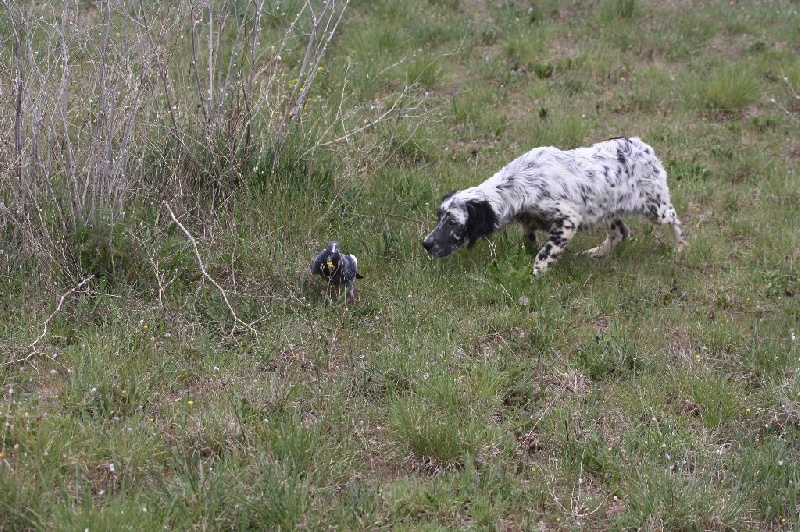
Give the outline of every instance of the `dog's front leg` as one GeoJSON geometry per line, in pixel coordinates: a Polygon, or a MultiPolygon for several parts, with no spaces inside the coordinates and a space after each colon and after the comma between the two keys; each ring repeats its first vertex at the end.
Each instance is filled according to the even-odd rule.
{"type": "Polygon", "coordinates": [[[533,275],[538,275],[546,270],[556,262],[562,253],[564,248],[567,244],[575,235],[579,223],[569,217],[554,223],[550,229],[547,241],[537,255],[534,264],[533,275]]]}
{"type": "Polygon", "coordinates": [[[521,229],[523,238],[523,242],[526,249],[532,254],[536,252],[537,248],[537,241],[535,232],[535,228],[531,226],[522,226],[521,229]]]}

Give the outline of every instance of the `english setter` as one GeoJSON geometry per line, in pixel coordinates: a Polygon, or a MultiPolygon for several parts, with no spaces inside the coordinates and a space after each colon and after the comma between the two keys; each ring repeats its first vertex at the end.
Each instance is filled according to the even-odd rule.
{"type": "Polygon", "coordinates": [[[555,263],[569,242],[579,230],[605,225],[608,235],[603,243],[585,252],[592,257],[604,256],[614,246],[629,236],[629,230],[621,217],[640,213],[656,224],[670,225],[678,252],[685,245],[685,237],[669,194],[666,171],[651,147],[637,138],[619,137],[585,147],[564,151],[551,147],[536,148],[516,159],[480,185],[446,195],[438,208],[438,224],[422,243],[432,257],[446,257],[465,244],[472,245],[479,239],[510,223],[518,223],[530,243],[535,245],[535,230],[549,231],[548,239],[536,256],[532,274],[539,275],[555,263]]]}

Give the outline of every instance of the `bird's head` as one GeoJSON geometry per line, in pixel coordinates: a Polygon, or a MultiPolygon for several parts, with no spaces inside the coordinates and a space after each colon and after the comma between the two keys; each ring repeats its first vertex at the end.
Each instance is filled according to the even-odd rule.
{"type": "Polygon", "coordinates": [[[330,241],[326,249],[325,258],[325,265],[327,266],[329,275],[331,274],[339,268],[341,256],[340,255],[338,244],[336,241],[330,241]]]}

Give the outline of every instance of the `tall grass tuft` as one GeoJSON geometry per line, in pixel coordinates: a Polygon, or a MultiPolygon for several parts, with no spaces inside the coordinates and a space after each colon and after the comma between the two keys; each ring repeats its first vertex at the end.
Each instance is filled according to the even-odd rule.
{"type": "Polygon", "coordinates": [[[635,0],[608,0],[599,5],[599,17],[602,22],[608,24],[620,19],[625,20],[629,20],[633,18],[635,13],[635,0]]]}
{"type": "Polygon", "coordinates": [[[697,107],[717,113],[728,114],[734,114],[755,103],[761,95],[760,84],[754,69],[745,64],[731,63],[713,71],[708,75],[690,74],[685,81],[686,97],[691,107],[697,107]]]}

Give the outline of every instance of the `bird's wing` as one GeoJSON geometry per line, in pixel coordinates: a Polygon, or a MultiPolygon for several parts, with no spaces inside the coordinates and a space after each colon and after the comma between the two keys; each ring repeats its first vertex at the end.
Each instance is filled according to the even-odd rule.
{"type": "Polygon", "coordinates": [[[349,255],[354,258],[353,259],[353,269],[355,269],[356,273],[356,279],[362,279],[365,277],[359,273],[358,272],[358,260],[355,255],[349,255]]]}
{"type": "Polygon", "coordinates": [[[355,279],[360,279],[364,277],[359,274],[357,268],[358,262],[357,258],[353,255],[345,255],[346,259],[345,264],[345,278],[351,281],[355,279]]]}
{"type": "Polygon", "coordinates": [[[364,277],[358,271],[358,259],[354,256],[356,255],[351,255],[352,258],[354,263],[355,274],[355,278],[358,279],[363,279],[364,277]]]}
{"type": "Polygon", "coordinates": [[[311,272],[315,274],[321,274],[322,272],[321,267],[324,261],[325,255],[325,251],[321,251],[323,252],[318,253],[313,261],[311,265],[311,272]]]}

